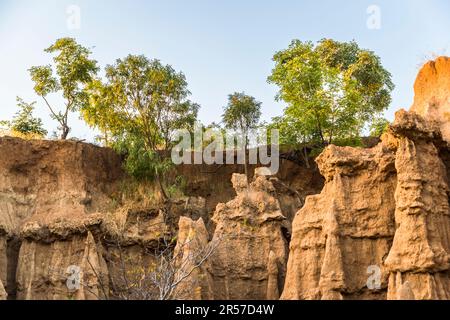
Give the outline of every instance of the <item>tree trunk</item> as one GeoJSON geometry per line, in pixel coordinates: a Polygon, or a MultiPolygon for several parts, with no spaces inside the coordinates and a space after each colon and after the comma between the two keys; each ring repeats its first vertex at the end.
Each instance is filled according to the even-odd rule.
{"type": "Polygon", "coordinates": [[[309,161],[309,157],[308,152],[306,147],[304,147],[303,150],[303,155],[307,169],[310,169],[311,167],[309,161]]]}
{"type": "Polygon", "coordinates": [[[245,162],[244,166],[245,174],[247,178],[247,180],[248,182],[250,178],[249,177],[249,172],[248,167],[247,158],[245,158],[245,162]]]}
{"type": "Polygon", "coordinates": [[[159,173],[157,173],[156,176],[156,180],[160,189],[162,197],[163,197],[163,200],[169,200],[169,198],[165,189],[162,183],[159,173]]]}
{"type": "Polygon", "coordinates": [[[70,129],[65,123],[62,127],[61,141],[62,140],[66,140],[70,131],[70,129]]]}
{"type": "Polygon", "coordinates": [[[248,138],[247,133],[245,137],[244,150],[244,157],[245,155],[244,162],[244,166],[245,174],[247,178],[247,184],[249,184],[250,179],[249,175],[248,164],[249,157],[248,156],[248,138]]]}

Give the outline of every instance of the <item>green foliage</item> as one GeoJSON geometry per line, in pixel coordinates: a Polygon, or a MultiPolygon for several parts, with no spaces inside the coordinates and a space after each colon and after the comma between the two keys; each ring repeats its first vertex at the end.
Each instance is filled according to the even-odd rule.
{"type": "Polygon", "coordinates": [[[353,139],[359,136],[365,124],[387,108],[391,101],[390,94],[394,87],[390,73],[384,69],[378,57],[372,52],[360,49],[355,42],[343,43],[328,39],[324,39],[316,45],[310,42],[293,41],[288,49],[275,53],[274,60],[276,65],[268,81],[279,86],[280,90],[277,96],[277,100],[282,100],[288,104],[283,117],[275,119],[274,126],[281,130],[281,140],[294,144],[298,144],[308,140],[313,144],[319,143],[323,146],[347,139],[353,139]]]}
{"type": "Polygon", "coordinates": [[[362,138],[358,136],[354,136],[356,137],[340,138],[335,140],[334,143],[335,145],[345,147],[343,146],[358,147],[364,147],[364,143],[362,138]]]}
{"type": "Polygon", "coordinates": [[[373,137],[380,137],[386,132],[389,127],[390,123],[387,119],[381,117],[379,118],[375,118],[370,127],[370,135],[373,137]]]}
{"type": "Polygon", "coordinates": [[[101,132],[101,136],[97,137],[97,140],[101,142],[106,146],[112,146],[114,143],[115,136],[120,136],[123,131],[123,127],[125,120],[119,113],[113,111],[111,107],[114,97],[110,92],[110,88],[104,85],[100,80],[96,79],[91,82],[86,86],[85,91],[88,98],[86,99],[84,104],[81,109],[81,116],[90,127],[97,129],[101,132]]]}
{"type": "Polygon", "coordinates": [[[181,176],[177,176],[173,182],[171,183],[167,189],[168,195],[172,198],[180,198],[184,196],[184,193],[186,186],[187,183],[185,178],[181,176]]]}
{"type": "Polygon", "coordinates": [[[308,130],[308,123],[299,121],[294,117],[289,116],[286,114],[282,117],[277,117],[273,118],[271,122],[267,127],[269,133],[272,129],[276,129],[279,131],[280,139],[280,144],[295,147],[299,147],[309,142],[314,140],[313,133],[312,135],[313,130],[308,130]]]}
{"type": "Polygon", "coordinates": [[[85,91],[89,98],[83,107],[82,114],[87,123],[113,136],[128,135],[138,135],[143,137],[146,150],[156,151],[160,149],[169,150],[174,143],[173,136],[177,129],[186,129],[193,130],[197,116],[199,106],[186,98],[190,95],[184,74],[176,72],[170,65],[162,65],[159,60],[149,60],[144,56],[130,55],[124,59],[118,59],[114,65],[107,66],[106,71],[107,82],[103,84],[98,80],[94,81],[85,91]]]}
{"type": "Polygon", "coordinates": [[[12,120],[13,121],[4,121],[0,122],[0,125],[4,125],[11,131],[15,134],[18,134],[24,137],[42,138],[47,135],[47,131],[44,129],[42,121],[40,118],[34,118],[33,113],[36,102],[27,103],[19,97],[17,97],[17,105],[20,110],[16,113],[12,120]]]}
{"type": "MultiPolygon", "coordinates": [[[[214,142],[221,141],[221,146],[223,150],[235,150],[236,146],[236,138],[234,134],[229,132],[226,128],[214,122],[209,125],[203,128],[203,134],[209,131],[211,135],[209,139],[203,137],[203,148],[205,148],[214,142]],[[230,145],[227,143],[230,142],[230,145]]],[[[194,139],[191,140],[194,141],[194,139]]]]}
{"type": "MultiPolygon", "coordinates": [[[[253,96],[249,96],[242,92],[243,93],[236,93],[229,95],[228,104],[224,109],[224,113],[222,117],[225,127],[239,132],[244,139],[243,149],[247,151],[249,143],[249,138],[250,130],[257,129],[261,116],[261,109],[262,103],[257,101],[253,96]]],[[[246,156],[245,163],[245,172],[247,177],[249,176],[248,167],[248,160],[246,156]]]]}
{"type": "Polygon", "coordinates": [[[249,96],[244,93],[236,93],[229,95],[228,105],[224,109],[224,113],[222,117],[224,123],[226,128],[230,129],[237,130],[245,134],[249,134],[249,130],[253,129],[257,127],[261,117],[261,107],[262,103],[257,101],[254,97],[249,96]]]}
{"type": "Polygon", "coordinates": [[[61,132],[61,139],[66,139],[70,131],[68,123],[68,113],[77,111],[85,102],[87,98],[84,91],[84,86],[92,81],[98,71],[97,62],[89,58],[91,52],[86,48],[81,46],[73,38],[63,38],[58,40],[51,46],[44,51],[54,55],[54,71],[52,65],[44,66],[36,66],[29,69],[32,80],[35,84],[34,89],[37,95],[42,97],[50,111],[52,118],[59,123],[61,132]],[[63,109],[58,110],[51,105],[48,99],[48,95],[54,93],[60,92],[65,101],[63,109]]]}
{"type": "Polygon", "coordinates": [[[113,146],[117,153],[126,155],[125,168],[129,175],[140,181],[152,181],[158,176],[162,176],[169,172],[172,167],[172,162],[168,159],[163,159],[159,157],[157,151],[147,150],[144,140],[138,135],[127,135],[114,142],[113,146]]]}
{"type": "Polygon", "coordinates": [[[106,83],[97,80],[93,81],[85,88],[84,92],[87,97],[81,111],[82,116],[90,126],[98,129],[102,132],[105,143],[112,146],[120,152],[127,155],[125,166],[129,174],[138,179],[155,179],[159,182],[163,196],[167,198],[161,179],[170,170],[172,163],[164,157],[169,149],[175,144],[174,135],[178,129],[187,129],[193,132],[199,106],[187,99],[190,94],[184,74],[176,71],[169,65],[164,65],[158,60],[150,60],[143,56],[130,55],[123,59],[118,59],[115,64],[106,66],[106,83]]]}

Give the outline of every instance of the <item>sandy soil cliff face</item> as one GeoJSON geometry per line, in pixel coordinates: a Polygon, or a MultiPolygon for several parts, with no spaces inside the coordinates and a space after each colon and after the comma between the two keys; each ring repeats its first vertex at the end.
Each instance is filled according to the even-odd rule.
{"type": "Polygon", "coordinates": [[[450,299],[450,227],[449,188],[447,172],[450,164],[447,160],[448,146],[442,141],[439,125],[433,122],[427,121],[413,113],[399,112],[395,123],[392,128],[393,133],[398,137],[398,147],[396,157],[396,165],[398,180],[395,197],[396,201],[396,208],[395,217],[397,228],[394,239],[393,245],[385,262],[386,266],[390,273],[388,299],[450,299]]]}
{"type": "Polygon", "coordinates": [[[297,214],[294,220],[286,282],[282,299],[450,299],[450,260],[449,151],[447,128],[449,123],[444,116],[449,112],[448,95],[450,87],[450,63],[448,58],[440,58],[436,61],[428,63],[419,74],[416,84],[416,98],[411,112],[399,111],[393,124],[378,146],[372,149],[342,148],[331,146],[317,159],[321,172],[326,177],[326,184],[321,194],[307,198],[306,204],[297,214]]]}
{"type": "Polygon", "coordinates": [[[369,149],[330,146],[316,160],[323,178],[317,178],[317,173],[284,160],[278,178],[258,176],[248,184],[245,176],[233,173],[238,167],[219,167],[210,172],[193,166],[179,168],[188,180],[189,198],[174,203],[169,214],[162,208],[115,207],[112,196],[123,179],[120,158],[111,150],[74,142],[26,141],[10,138],[0,138],[0,298],[35,299],[97,299],[109,294],[109,286],[121,271],[117,268],[121,254],[132,268],[149,266],[154,261],[144,252],[159,245],[163,236],[177,229],[179,242],[175,252],[182,257],[190,257],[200,248],[217,242],[215,253],[199,268],[191,273],[179,289],[180,297],[187,299],[363,299],[450,299],[450,210],[449,203],[450,151],[446,115],[450,110],[448,99],[450,65],[445,57],[424,66],[416,83],[416,97],[412,112],[399,111],[393,124],[377,146],[369,149]],[[84,285],[76,290],[69,289],[73,265],[81,269],[84,285]],[[196,240],[185,247],[179,244],[197,234],[196,240]],[[303,206],[304,196],[316,193],[308,198],[303,206]]]}
{"type": "Polygon", "coordinates": [[[90,299],[99,294],[98,281],[90,266],[92,263],[103,274],[107,273],[105,262],[102,257],[98,237],[102,220],[102,214],[109,206],[111,199],[107,196],[113,191],[112,186],[122,175],[120,159],[113,151],[75,142],[26,141],[10,138],[2,138],[0,144],[0,233],[0,274],[7,291],[20,299],[90,299]],[[67,290],[68,266],[78,266],[83,269],[87,287],[72,294],[67,290]]]}
{"type": "MultiPolygon", "coordinates": [[[[237,197],[231,182],[232,171],[240,169],[235,166],[216,168],[215,174],[210,174],[205,167],[195,169],[188,167],[181,168],[187,179],[189,197],[173,202],[169,215],[160,208],[148,208],[144,205],[116,204],[124,179],[121,160],[113,151],[82,143],[67,141],[27,141],[6,137],[0,139],[0,278],[2,299],[8,291],[10,299],[95,299],[103,297],[113,281],[116,288],[121,289],[122,259],[128,270],[149,266],[154,262],[148,253],[159,247],[162,239],[177,230],[179,240],[187,237],[194,231],[201,236],[201,242],[207,243],[213,237],[216,225],[212,220],[211,207],[237,197]],[[82,271],[83,286],[77,290],[69,290],[67,280],[72,278],[74,265],[82,271]],[[208,179],[213,179],[217,189],[207,191],[208,179]],[[205,229],[199,218],[206,218],[209,223],[205,229]]],[[[244,215],[239,219],[218,218],[217,238],[221,232],[231,235],[235,223],[241,223],[244,232],[237,244],[249,247],[241,255],[230,278],[242,276],[243,280],[230,281],[224,297],[247,298],[255,299],[268,296],[267,291],[274,292],[270,297],[277,297],[282,289],[286,255],[283,249],[290,234],[291,222],[295,213],[302,205],[305,195],[317,192],[321,188],[323,179],[315,169],[308,170],[286,160],[284,160],[279,175],[286,180],[267,181],[270,193],[260,185],[255,185],[257,198],[248,203],[234,202],[235,216],[244,215]],[[264,220],[275,209],[277,220],[264,220]],[[276,203],[276,208],[266,207],[263,203],[267,200],[276,203]],[[245,283],[253,283],[244,294],[240,291],[245,283]],[[276,239],[274,252],[270,251],[272,238],[276,239]],[[254,227],[258,231],[246,244],[254,227]],[[245,224],[256,217],[256,226],[245,224]],[[258,216],[250,212],[258,207],[258,216]],[[265,245],[259,246],[261,240],[265,245]]],[[[185,290],[182,297],[186,299],[211,299],[221,294],[215,287],[222,288],[221,270],[213,280],[213,261],[207,261],[200,272],[194,272],[188,281],[197,285],[194,290],[185,290]]],[[[227,249],[222,251],[221,258],[231,264],[233,256],[226,252],[237,243],[223,242],[227,249]]],[[[188,255],[196,249],[190,248],[184,255],[188,255]]]]}
{"type": "Polygon", "coordinates": [[[329,147],[317,160],[322,173],[326,178],[326,184],[321,194],[307,198],[305,206],[298,213],[293,222],[293,238],[291,242],[286,284],[282,299],[386,299],[387,275],[383,274],[379,289],[371,292],[367,287],[368,272],[373,266],[381,268],[391,246],[395,231],[394,213],[395,209],[394,195],[396,183],[394,152],[385,145],[381,144],[373,149],[361,149],[329,147]]]}
{"type": "Polygon", "coordinates": [[[209,235],[205,225],[202,219],[195,221],[186,217],[181,217],[179,223],[179,229],[177,241],[177,245],[174,251],[175,262],[179,270],[175,276],[179,279],[184,279],[176,289],[175,294],[176,299],[189,300],[214,300],[214,286],[212,272],[212,262],[209,258],[211,253],[214,251],[215,245],[209,242],[209,235]]]}
{"type": "Polygon", "coordinates": [[[248,299],[253,300],[278,299],[284,282],[288,243],[283,232],[283,223],[286,219],[281,209],[280,203],[276,196],[276,190],[272,182],[265,177],[257,177],[252,183],[248,183],[245,175],[234,174],[232,181],[237,194],[236,198],[225,204],[219,204],[213,218],[217,225],[213,240],[219,243],[217,250],[212,258],[212,262],[214,285],[214,298],[222,300],[248,299]]]}
{"type": "Polygon", "coordinates": [[[2,281],[0,279],[0,301],[2,300],[6,300],[7,296],[7,294],[4,288],[2,281]]]}
{"type": "Polygon", "coordinates": [[[441,57],[433,61],[431,61],[424,65],[418,75],[415,85],[415,97],[414,104],[410,110],[422,116],[426,119],[438,122],[443,136],[446,141],[450,142],[450,78],[449,74],[450,68],[450,57],[441,57]]]}

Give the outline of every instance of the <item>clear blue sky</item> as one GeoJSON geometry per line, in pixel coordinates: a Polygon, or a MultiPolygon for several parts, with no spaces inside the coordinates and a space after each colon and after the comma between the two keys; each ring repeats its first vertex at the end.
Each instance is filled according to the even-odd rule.
{"type": "MultiPolygon", "coordinates": [[[[228,94],[237,91],[245,91],[263,102],[263,112],[265,121],[281,114],[284,106],[273,101],[277,89],[265,82],[273,66],[271,59],[275,52],[287,47],[292,39],[316,41],[326,37],[343,41],[356,40],[362,47],[375,51],[382,59],[384,66],[392,73],[396,88],[392,105],[386,115],[390,120],[398,108],[409,108],[413,98],[413,85],[419,64],[434,53],[450,55],[450,2],[446,0],[318,0],[314,1],[288,0],[188,0],[153,1],[149,0],[68,0],[0,0],[0,119],[9,119],[15,112],[15,97],[19,95],[29,101],[38,100],[38,109],[36,114],[43,118],[47,128],[52,132],[57,126],[49,117],[44,105],[34,94],[27,70],[30,66],[50,63],[50,59],[42,50],[58,38],[67,36],[74,37],[83,45],[94,48],[94,56],[103,66],[130,53],[146,55],[151,58],[157,58],[184,72],[188,80],[193,100],[201,104],[200,119],[205,123],[218,122],[228,94]],[[78,5],[81,10],[81,29],[71,31],[67,26],[67,9],[68,5],[78,5]],[[378,5],[381,10],[381,30],[370,30],[367,26],[367,8],[371,5],[378,5]]],[[[94,134],[72,115],[73,128],[72,136],[91,139],[94,134]]]]}

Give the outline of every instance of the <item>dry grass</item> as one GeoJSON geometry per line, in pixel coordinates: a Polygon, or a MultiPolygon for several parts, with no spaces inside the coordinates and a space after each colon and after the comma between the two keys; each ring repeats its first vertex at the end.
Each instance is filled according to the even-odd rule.
{"type": "Polygon", "coordinates": [[[20,132],[12,130],[1,128],[0,129],[0,137],[4,137],[7,136],[16,138],[20,138],[24,140],[40,140],[44,138],[42,135],[38,134],[24,134],[20,132]]]}

